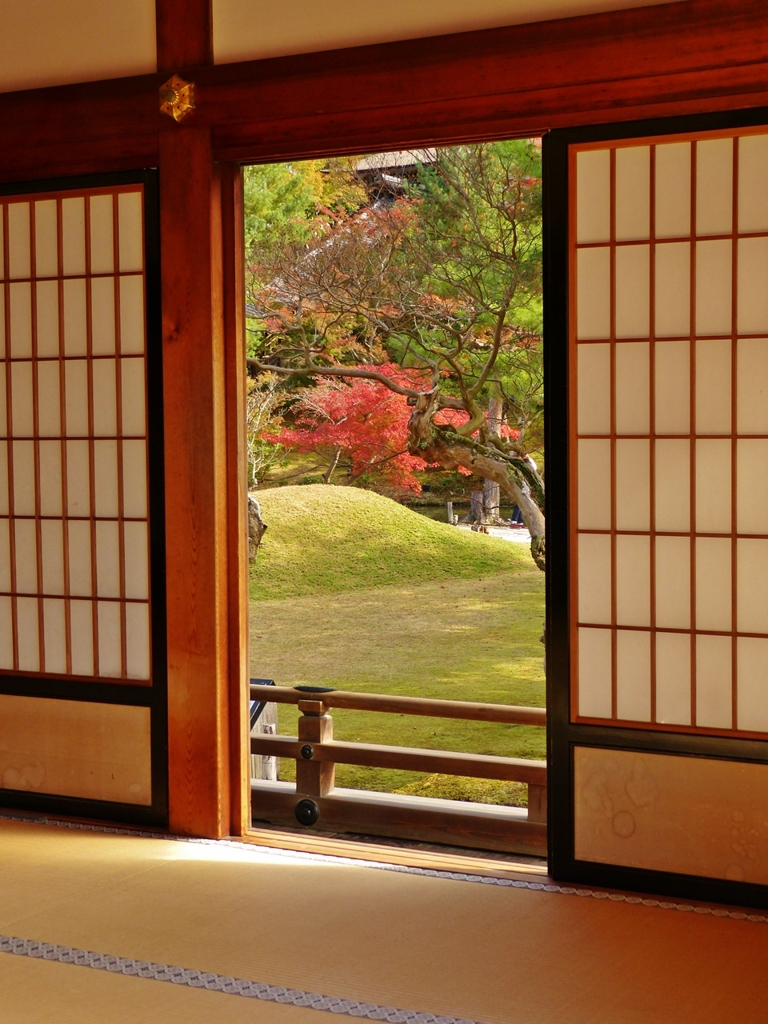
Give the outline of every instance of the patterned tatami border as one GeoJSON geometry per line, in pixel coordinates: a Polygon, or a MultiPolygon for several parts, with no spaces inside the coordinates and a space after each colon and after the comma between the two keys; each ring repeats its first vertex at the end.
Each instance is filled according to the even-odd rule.
{"type": "Polygon", "coordinates": [[[480,1024],[480,1022],[343,999],[314,993],[168,965],[111,956],[80,949],[8,936],[0,936],[0,952],[26,957],[58,962],[179,985],[264,1001],[286,1004],[367,1020],[387,1022],[394,1024],[480,1024]]]}
{"type": "Polygon", "coordinates": [[[480,884],[522,889],[619,902],[714,917],[749,921],[755,923],[768,923],[768,916],[687,903],[679,903],[597,890],[476,874],[435,869],[429,869],[333,855],[312,853],[262,846],[257,847],[231,840],[201,839],[115,827],[77,823],[45,818],[5,814],[0,814],[0,819],[78,830],[232,848],[251,854],[255,860],[264,855],[278,856],[289,859],[355,866],[378,870],[480,884]]]}

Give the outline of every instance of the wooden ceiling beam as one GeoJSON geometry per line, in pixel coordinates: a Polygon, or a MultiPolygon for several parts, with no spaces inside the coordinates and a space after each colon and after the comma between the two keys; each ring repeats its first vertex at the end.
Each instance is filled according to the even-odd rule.
{"type": "MultiPolygon", "coordinates": [[[[683,2],[520,26],[243,63],[185,69],[170,60],[171,45],[162,60],[195,82],[197,109],[180,125],[158,111],[158,88],[168,73],[0,95],[0,180],[28,174],[27,150],[48,163],[111,159],[131,167],[150,158],[146,140],[153,134],[184,131],[186,126],[211,129],[215,158],[229,160],[267,160],[348,150],[531,133],[549,128],[711,110],[768,105],[768,9],[763,0],[743,0],[738,5],[720,0],[687,0],[683,2]]],[[[195,0],[194,6],[200,21],[209,0],[195,0]]],[[[160,0],[169,12],[182,0],[160,0]]],[[[177,56],[186,62],[191,52],[182,47],[177,56]]]]}
{"type": "Polygon", "coordinates": [[[165,75],[191,68],[197,68],[213,64],[212,0],[156,0],[157,52],[158,73],[165,75]]]}

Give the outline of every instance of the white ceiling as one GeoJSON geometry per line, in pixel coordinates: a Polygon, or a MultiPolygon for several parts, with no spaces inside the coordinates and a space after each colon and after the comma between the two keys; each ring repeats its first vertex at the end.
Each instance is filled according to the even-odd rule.
{"type": "Polygon", "coordinates": [[[217,63],[230,62],[466,31],[665,3],[672,0],[322,0],[213,0],[215,58],[217,63]]]}
{"type": "Polygon", "coordinates": [[[0,0],[0,92],[155,72],[156,66],[155,0],[0,0]]]}
{"type": "MultiPolygon", "coordinates": [[[[217,63],[223,63],[500,26],[666,2],[671,0],[213,0],[215,56],[217,63]]],[[[155,0],[0,0],[0,92],[148,73],[156,69],[155,0]]]]}

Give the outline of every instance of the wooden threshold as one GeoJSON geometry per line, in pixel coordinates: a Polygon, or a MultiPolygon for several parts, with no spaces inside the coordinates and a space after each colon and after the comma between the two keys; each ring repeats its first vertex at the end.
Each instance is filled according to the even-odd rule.
{"type": "Polygon", "coordinates": [[[419,849],[415,847],[387,845],[347,838],[337,838],[317,833],[295,834],[278,828],[252,827],[241,836],[229,837],[233,841],[253,845],[323,856],[346,858],[431,870],[505,878],[529,878],[544,879],[548,877],[546,864],[515,859],[513,854],[503,861],[477,855],[469,851],[450,853],[419,849]]]}

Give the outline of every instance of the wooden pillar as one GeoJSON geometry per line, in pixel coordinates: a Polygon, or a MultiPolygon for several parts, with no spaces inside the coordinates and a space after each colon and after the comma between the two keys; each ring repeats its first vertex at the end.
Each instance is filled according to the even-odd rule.
{"type": "MultiPolygon", "coordinates": [[[[218,837],[231,832],[228,571],[228,535],[227,414],[224,382],[225,370],[221,172],[212,161],[210,130],[196,126],[193,113],[183,123],[166,125],[159,139],[167,553],[169,825],[179,834],[218,837]]],[[[211,0],[157,0],[158,70],[168,74],[212,63],[211,0]]],[[[231,209],[233,180],[228,178],[231,209]]]]}
{"type": "Polygon", "coordinates": [[[227,443],[228,612],[231,796],[231,832],[240,836],[250,825],[250,792],[249,693],[249,638],[248,549],[246,447],[246,396],[244,262],[242,199],[242,171],[238,165],[220,164],[222,213],[225,392],[227,443]]]}

